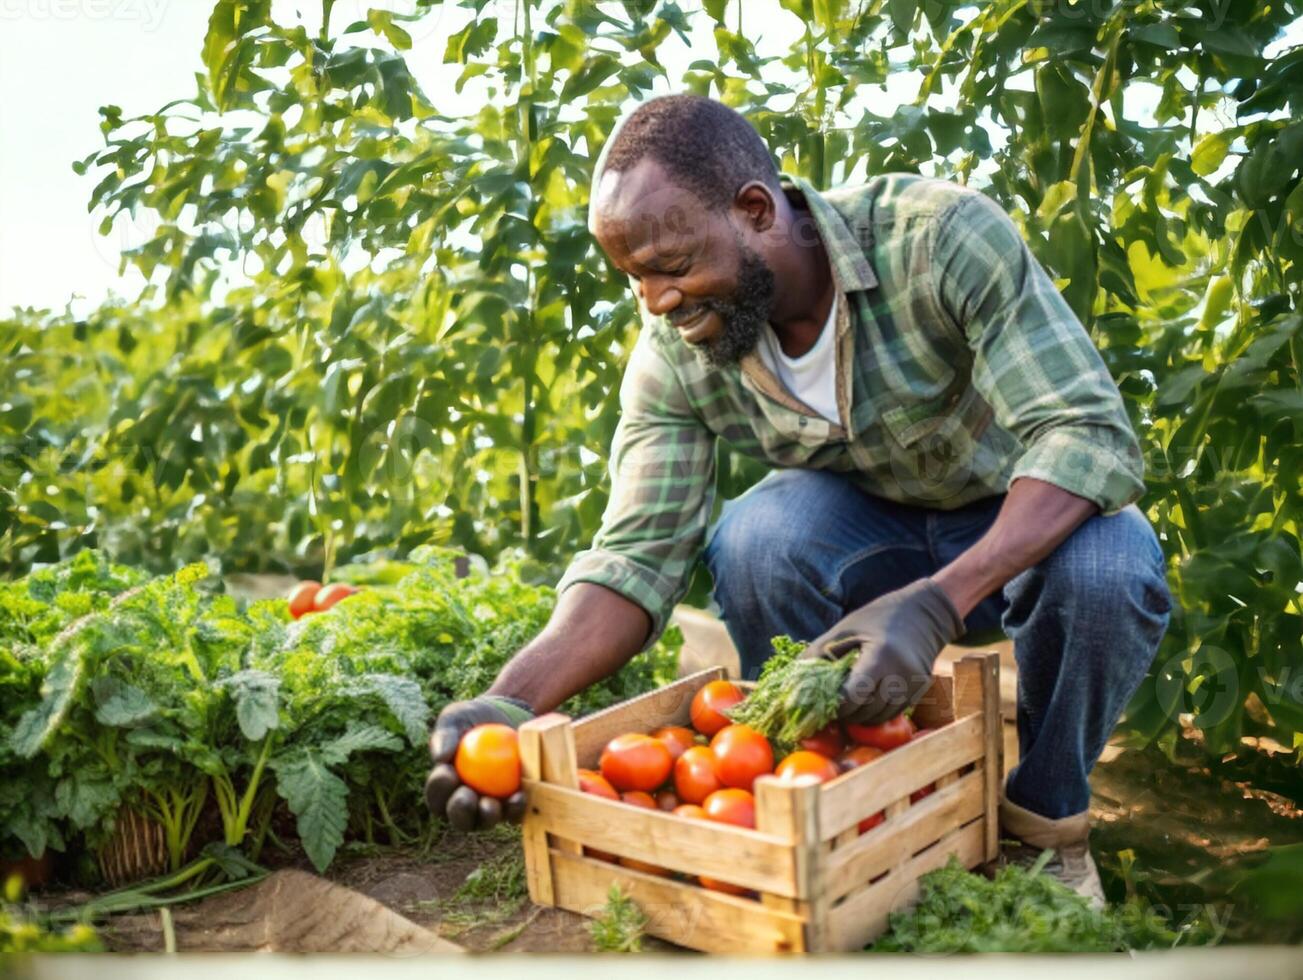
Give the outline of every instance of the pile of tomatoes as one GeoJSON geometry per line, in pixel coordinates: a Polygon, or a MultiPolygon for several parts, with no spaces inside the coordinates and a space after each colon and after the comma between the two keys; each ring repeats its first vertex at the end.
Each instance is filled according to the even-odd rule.
{"type": "MultiPolygon", "coordinates": [[[[578,776],[581,791],[636,806],[667,811],[684,818],[715,821],[750,828],[755,826],[754,782],[759,776],[773,774],[783,780],[825,782],[868,762],[922,734],[906,715],[877,726],[831,724],[778,760],[768,739],[748,726],[731,722],[725,712],[745,698],[745,692],[732,682],[720,680],[705,685],[695,695],[690,708],[691,727],[663,727],[649,734],[625,733],[611,740],[601,754],[598,770],[581,769],[578,776]]],[[[629,858],[621,858],[589,849],[589,855],[641,871],[667,877],[670,871],[629,858]]],[[[698,880],[705,887],[734,894],[747,894],[745,888],[703,877],[698,880]]],[[[883,821],[881,811],[858,824],[862,834],[883,821]]],[[[912,802],[933,791],[931,786],[912,795],[912,802]]]]}

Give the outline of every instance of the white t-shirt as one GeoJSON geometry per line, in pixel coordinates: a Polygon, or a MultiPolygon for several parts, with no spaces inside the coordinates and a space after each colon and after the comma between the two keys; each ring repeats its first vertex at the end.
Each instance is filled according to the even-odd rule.
{"type": "Polygon", "coordinates": [[[835,325],[838,299],[836,295],[827,319],[813,347],[800,357],[792,358],[785,354],[771,325],[767,324],[761,334],[758,346],[759,355],[766,366],[783,384],[791,394],[834,424],[841,424],[836,399],[835,325]]]}

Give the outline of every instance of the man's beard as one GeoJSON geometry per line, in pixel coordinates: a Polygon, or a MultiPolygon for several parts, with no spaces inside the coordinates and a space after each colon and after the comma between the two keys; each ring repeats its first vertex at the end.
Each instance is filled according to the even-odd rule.
{"type": "Polygon", "coordinates": [[[722,327],[719,335],[698,347],[713,367],[725,367],[735,364],[754,349],[771,316],[776,288],[774,275],[757,252],[743,246],[737,287],[730,296],[724,299],[704,299],[693,308],[692,314],[701,309],[713,311],[721,319],[722,327]]]}

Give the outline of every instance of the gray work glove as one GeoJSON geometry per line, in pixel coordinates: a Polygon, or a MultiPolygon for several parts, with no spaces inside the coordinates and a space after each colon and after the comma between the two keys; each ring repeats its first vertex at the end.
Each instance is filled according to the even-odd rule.
{"type": "Polygon", "coordinates": [[[808,646],[801,656],[837,659],[858,648],[860,652],[843,684],[839,716],[842,721],[865,725],[883,724],[919,701],[931,684],[933,664],[944,646],[964,635],[964,622],[944,592],[930,578],[923,578],[905,587],[886,594],[852,612],[808,646]]]}
{"type": "Polygon", "coordinates": [[[449,704],[440,712],[430,737],[431,757],[436,764],[427,779],[425,786],[425,800],[432,813],[446,818],[454,829],[461,831],[486,830],[505,819],[510,822],[519,822],[525,812],[525,797],[522,789],[504,801],[482,796],[468,785],[463,784],[453,763],[461,739],[471,728],[490,723],[504,724],[514,729],[534,717],[533,710],[522,700],[500,696],[484,695],[473,699],[449,704]]]}

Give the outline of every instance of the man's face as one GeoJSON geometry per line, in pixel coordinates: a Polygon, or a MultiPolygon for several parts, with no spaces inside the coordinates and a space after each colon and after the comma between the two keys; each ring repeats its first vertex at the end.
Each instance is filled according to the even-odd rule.
{"type": "Polygon", "coordinates": [[[666,317],[686,342],[700,348],[711,363],[720,366],[734,363],[753,349],[773,310],[776,278],[760,253],[746,243],[747,231],[728,210],[708,210],[693,193],[677,186],[659,164],[647,158],[626,173],[606,173],[596,191],[591,226],[600,245],[618,268],[625,272],[650,313],[666,317]]]}

